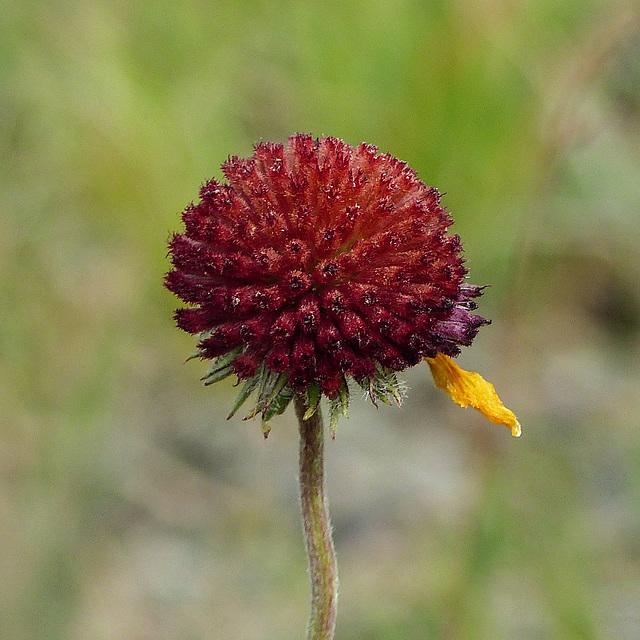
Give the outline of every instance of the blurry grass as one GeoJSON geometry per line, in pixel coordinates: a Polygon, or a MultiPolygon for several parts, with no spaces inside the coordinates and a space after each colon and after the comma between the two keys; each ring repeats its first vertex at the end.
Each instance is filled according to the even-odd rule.
{"type": "Polygon", "coordinates": [[[492,282],[480,309],[495,322],[463,357],[463,367],[482,369],[521,417],[525,430],[521,443],[453,407],[430,387],[425,370],[407,374],[413,390],[402,412],[373,411],[354,397],[352,417],[339,428],[329,481],[342,572],[340,638],[633,638],[640,623],[638,364],[640,321],[637,254],[639,235],[638,5],[630,3],[570,2],[296,2],[76,3],[60,1],[5,3],[0,31],[0,294],[2,421],[0,428],[0,628],[11,639],[125,638],[299,638],[306,617],[307,587],[295,492],[295,428],[286,416],[264,444],[254,423],[221,423],[233,391],[228,386],[204,391],[198,386],[198,365],[179,366],[193,343],[171,327],[173,301],[161,287],[168,233],[178,227],[178,213],[231,152],[246,156],[257,139],[282,139],[296,131],[336,135],[352,143],[367,140],[411,163],[425,181],[442,189],[465,243],[473,282],[492,282]]]}

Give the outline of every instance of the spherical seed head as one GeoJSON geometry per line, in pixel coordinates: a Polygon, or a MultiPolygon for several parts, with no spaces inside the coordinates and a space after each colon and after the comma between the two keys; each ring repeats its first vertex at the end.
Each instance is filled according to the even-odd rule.
{"type": "Polygon", "coordinates": [[[375,398],[399,397],[394,373],[440,353],[453,357],[472,342],[480,326],[488,322],[472,312],[482,287],[466,284],[459,236],[447,233],[452,220],[440,203],[439,191],[424,184],[407,164],[364,143],[355,148],[334,137],[291,136],[285,144],[259,143],[250,158],[231,157],[222,166],[227,182],[208,181],[200,190],[200,202],[188,206],[183,213],[186,232],[174,235],[169,244],[173,268],[166,276],[166,287],[190,306],[176,311],[177,326],[199,337],[197,356],[214,361],[205,379],[205,384],[232,373],[260,394],[257,410],[265,417],[282,411],[294,393],[306,393],[312,399],[324,395],[345,407],[348,380],[355,380],[375,398]]]}

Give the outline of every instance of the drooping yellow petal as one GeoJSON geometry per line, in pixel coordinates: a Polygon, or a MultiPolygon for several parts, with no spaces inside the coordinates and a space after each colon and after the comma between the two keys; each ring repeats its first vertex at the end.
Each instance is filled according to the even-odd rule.
{"type": "Polygon", "coordinates": [[[448,356],[438,352],[435,358],[425,358],[429,365],[436,385],[447,393],[455,403],[462,407],[471,406],[479,411],[493,423],[508,426],[513,436],[517,437],[521,436],[521,427],[514,413],[504,406],[497,395],[494,385],[484,380],[480,374],[463,370],[448,356]]]}

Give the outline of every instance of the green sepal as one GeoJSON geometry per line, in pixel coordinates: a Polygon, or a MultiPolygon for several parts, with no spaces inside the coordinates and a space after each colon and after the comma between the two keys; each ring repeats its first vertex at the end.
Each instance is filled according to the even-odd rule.
{"type": "Polygon", "coordinates": [[[274,417],[283,413],[291,402],[294,396],[293,390],[287,385],[279,394],[266,409],[263,415],[263,420],[267,421],[274,417]]]}
{"type": "Polygon", "coordinates": [[[316,412],[318,408],[321,397],[320,388],[318,384],[312,381],[308,386],[307,391],[307,403],[308,407],[303,417],[303,420],[307,420],[311,418],[316,412]]]}
{"type": "Polygon", "coordinates": [[[366,381],[367,387],[364,382],[360,384],[368,393],[373,404],[377,407],[377,400],[389,405],[393,404],[392,399],[399,407],[402,403],[402,387],[397,378],[396,373],[392,370],[384,367],[378,363],[376,366],[376,374],[371,378],[366,381]]]}
{"type": "Polygon", "coordinates": [[[260,382],[263,375],[264,365],[261,365],[256,374],[251,378],[246,381],[237,396],[231,411],[227,417],[228,420],[232,418],[253,392],[260,382]]]}
{"type": "Polygon", "coordinates": [[[257,386],[259,386],[258,397],[256,404],[249,414],[244,417],[243,421],[249,420],[255,417],[261,410],[261,405],[260,398],[263,396],[266,383],[272,374],[266,368],[266,366],[261,366],[256,375],[257,381],[257,386]]]}
{"type": "Polygon", "coordinates": [[[374,394],[375,392],[376,396],[380,401],[389,406],[392,406],[392,402],[389,397],[387,393],[389,393],[384,389],[374,389],[374,394]]]}
{"type": "Polygon", "coordinates": [[[270,374],[275,377],[275,381],[272,386],[269,384],[265,385],[264,394],[264,400],[262,394],[259,400],[259,404],[261,404],[263,412],[267,410],[275,400],[276,398],[288,383],[288,373],[281,373],[279,374],[270,374]]]}
{"type": "Polygon", "coordinates": [[[378,405],[376,399],[376,395],[374,392],[374,382],[373,378],[366,378],[358,381],[358,383],[364,391],[368,394],[369,398],[374,406],[378,409],[378,405]]]}
{"type": "Polygon", "coordinates": [[[406,386],[403,386],[397,379],[397,377],[394,372],[394,384],[390,392],[398,407],[402,406],[403,397],[402,393],[404,389],[406,392],[406,386]]]}
{"type": "Polygon", "coordinates": [[[204,386],[209,386],[224,379],[234,373],[231,365],[229,365],[212,373],[208,375],[202,379],[204,386]]]}
{"type": "Polygon", "coordinates": [[[188,356],[184,362],[188,362],[192,360],[203,356],[205,352],[200,350],[197,350],[188,356]]]}
{"type": "Polygon", "coordinates": [[[338,421],[342,413],[340,403],[336,401],[332,401],[330,405],[329,414],[330,412],[330,430],[331,438],[335,439],[337,428],[338,421]]]}
{"type": "Polygon", "coordinates": [[[346,418],[348,411],[349,397],[349,393],[348,386],[345,379],[342,378],[339,389],[338,397],[339,397],[342,413],[346,418]]]}
{"type": "Polygon", "coordinates": [[[243,420],[248,420],[253,418],[260,413],[264,412],[277,393],[279,393],[286,384],[289,376],[285,373],[274,373],[265,369],[260,380],[260,385],[257,402],[254,408],[243,420]]]}
{"type": "Polygon", "coordinates": [[[241,347],[235,349],[220,357],[213,359],[209,368],[201,380],[207,386],[224,378],[233,373],[231,366],[232,361],[241,353],[242,349],[241,347]],[[224,375],[221,374],[225,371],[224,375]]]}
{"type": "Polygon", "coordinates": [[[384,392],[389,404],[392,404],[391,400],[392,398],[399,407],[402,403],[402,398],[401,385],[394,370],[386,369],[384,372],[384,392]]]}
{"type": "Polygon", "coordinates": [[[332,439],[335,439],[336,435],[338,421],[341,415],[345,417],[348,415],[349,393],[348,385],[343,377],[338,390],[338,395],[331,401],[330,408],[330,434],[332,439]]]}
{"type": "Polygon", "coordinates": [[[290,403],[293,398],[294,394],[291,388],[286,385],[264,410],[262,416],[262,428],[265,439],[267,438],[271,429],[268,423],[272,418],[283,413],[290,403]]]}

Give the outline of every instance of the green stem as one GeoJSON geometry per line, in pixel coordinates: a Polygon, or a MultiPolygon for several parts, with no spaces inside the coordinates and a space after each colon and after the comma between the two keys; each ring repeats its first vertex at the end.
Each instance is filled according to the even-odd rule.
{"type": "Polygon", "coordinates": [[[333,640],[335,628],[337,605],[337,567],[327,503],[324,493],[324,466],[323,462],[324,434],[323,422],[319,406],[311,418],[303,419],[307,408],[305,397],[296,393],[295,408],[299,423],[300,443],[300,495],[304,534],[309,564],[309,570],[311,585],[311,605],[306,640],[333,640]]]}

